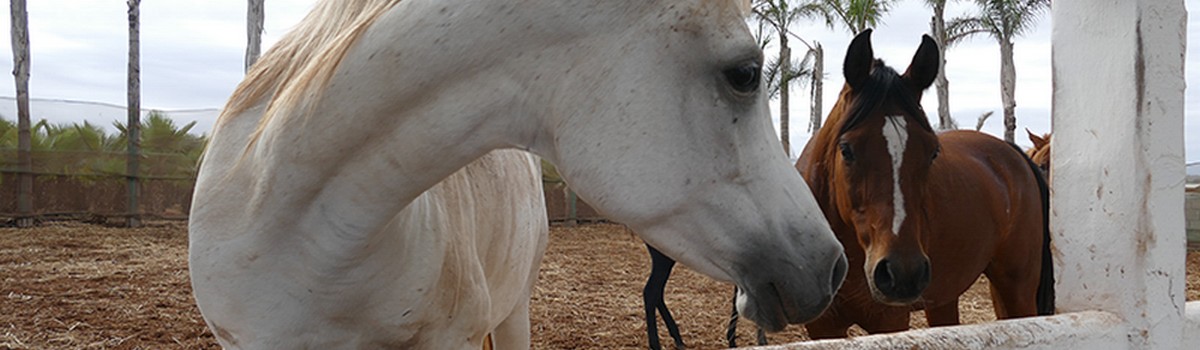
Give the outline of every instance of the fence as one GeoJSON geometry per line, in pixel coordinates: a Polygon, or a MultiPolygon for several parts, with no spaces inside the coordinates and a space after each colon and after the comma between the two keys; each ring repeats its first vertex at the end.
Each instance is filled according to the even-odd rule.
{"type": "MultiPolygon", "coordinates": [[[[33,217],[45,219],[65,218],[94,220],[126,217],[132,214],[146,218],[171,219],[186,219],[190,208],[194,179],[194,165],[194,161],[169,154],[148,154],[141,159],[143,175],[139,176],[139,210],[131,214],[128,207],[127,179],[124,173],[126,155],[112,152],[59,152],[41,151],[34,152],[33,217]]],[[[572,194],[560,180],[548,180],[543,183],[549,220],[555,223],[597,222],[606,220],[595,209],[572,194]]],[[[18,178],[20,173],[11,160],[15,158],[15,150],[0,150],[0,222],[22,216],[17,209],[18,178]]]]}
{"type": "Polygon", "coordinates": [[[572,224],[582,222],[599,222],[607,220],[588,204],[579,198],[572,192],[560,181],[544,181],[545,195],[548,219],[553,223],[561,223],[572,224]]]}
{"type": "MultiPolygon", "coordinates": [[[[117,152],[63,151],[36,151],[32,153],[33,169],[32,215],[36,218],[76,218],[95,219],[122,218],[134,215],[147,218],[184,219],[190,208],[192,189],[194,184],[195,162],[188,155],[176,154],[146,153],[140,158],[138,210],[132,213],[128,207],[128,179],[125,173],[126,154],[117,152]]],[[[20,173],[15,163],[15,149],[0,149],[0,220],[23,217],[16,206],[20,173]]]]}
{"type": "Polygon", "coordinates": [[[1190,249],[1200,249],[1200,184],[1189,184],[1185,193],[1185,210],[1186,230],[1190,249]]]}

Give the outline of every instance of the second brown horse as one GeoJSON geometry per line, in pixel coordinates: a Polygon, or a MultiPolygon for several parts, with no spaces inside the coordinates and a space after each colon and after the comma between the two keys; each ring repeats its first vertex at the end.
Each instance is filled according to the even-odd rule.
{"type": "Polygon", "coordinates": [[[931,326],[959,324],[958,299],[983,273],[991,282],[991,292],[998,319],[1054,313],[1053,275],[1048,232],[1048,192],[1044,178],[1017,147],[985,134],[972,131],[934,132],[919,103],[923,91],[932,83],[938,71],[938,48],[926,35],[905,74],[899,74],[873,57],[869,30],[858,35],[849,46],[843,70],[846,83],[823,129],[808,143],[796,167],[806,179],[846,251],[851,268],[831,307],[818,319],[806,325],[811,338],[845,337],[847,329],[855,323],[871,333],[907,330],[910,310],[924,308],[931,326]]]}

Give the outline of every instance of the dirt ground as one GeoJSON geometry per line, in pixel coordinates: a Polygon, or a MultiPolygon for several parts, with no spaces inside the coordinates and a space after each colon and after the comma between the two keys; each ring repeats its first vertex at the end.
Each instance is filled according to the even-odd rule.
{"type": "MultiPolygon", "coordinates": [[[[141,229],[121,229],[78,223],[47,223],[33,230],[0,229],[0,349],[218,349],[192,301],[186,266],[186,226],[180,222],[152,223],[141,229]]],[[[649,270],[649,258],[642,244],[620,225],[597,224],[573,228],[553,227],[551,241],[533,298],[532,320],[534,349],[646,348],[641,291],[649,270]]],[[[666,300],[678,320],[686,343],[693,349],[723,348],[724,326],[728,316],[732,287],[706,278],[678,265],[667,287],[666,300]]],[[[979,282],[959,303],[965,324],[994,320],[984,281],[979,282]]],[[[1188,300],[1200,300],[1200,253],[1188,253],[1188,300]]],[[[773,344],[806,339],[799,327],[791,327],[785,332],[768,336],[773,344]]],[[[745,345],[752,339],[753,325],[742,321],[738,339],[745,345]]],[[[920,327],[924,320],[915,312],[913,324],[920,327]]],[[[665,345],[671,343],[664,328],[660,326],[665,345]]]]}

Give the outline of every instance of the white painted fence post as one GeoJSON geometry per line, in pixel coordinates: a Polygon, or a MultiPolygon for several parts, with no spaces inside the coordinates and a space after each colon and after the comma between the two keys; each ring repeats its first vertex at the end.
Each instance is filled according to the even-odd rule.
{"type": "Polygon", "coordinates": [[[1186,41],[1186,14],[1183,0],[1057,0],[1052,4],[1054,90],[1052,156],[1053,160],[1052,229],[1056,246],[1057,304],[1059,312],[1099,310],[1112,312],[1126,321],[1130,349],[1180,349],[1183,341],[1185,232],[1183,210],[1184,158],[1184,57],[1186,41]]]}

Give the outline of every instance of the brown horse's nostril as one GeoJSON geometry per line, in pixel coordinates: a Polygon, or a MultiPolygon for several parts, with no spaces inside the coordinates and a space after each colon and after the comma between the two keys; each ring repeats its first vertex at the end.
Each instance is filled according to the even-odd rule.
{"type": "Polygon", "coordinates": [[[924,289],[929,283],[931,279],[931,271],[930,264],[928,259],[923,259],[922,262],[921,269],[918,276],[918,281],[919,289],[924,289]]]}
{"type": "Polygon", "coordinates": [[[873,281],[877,290],[889,299],[905,303],[918,297],[928,287],[931,276],[931,271],[929,261],[923,257],[918,260],[893,260],[886,258],[881,259],[874,268],[873,281]]]}
{"type": "Polygon", "coordinates": [[[877,288],[883,291],[892,291],[894,288],[895,277],[891,268],[891,264],[889,260],[885,258],[880,260],[877,264],[874,270],[874,279],[876,287],[877,288]]]}

